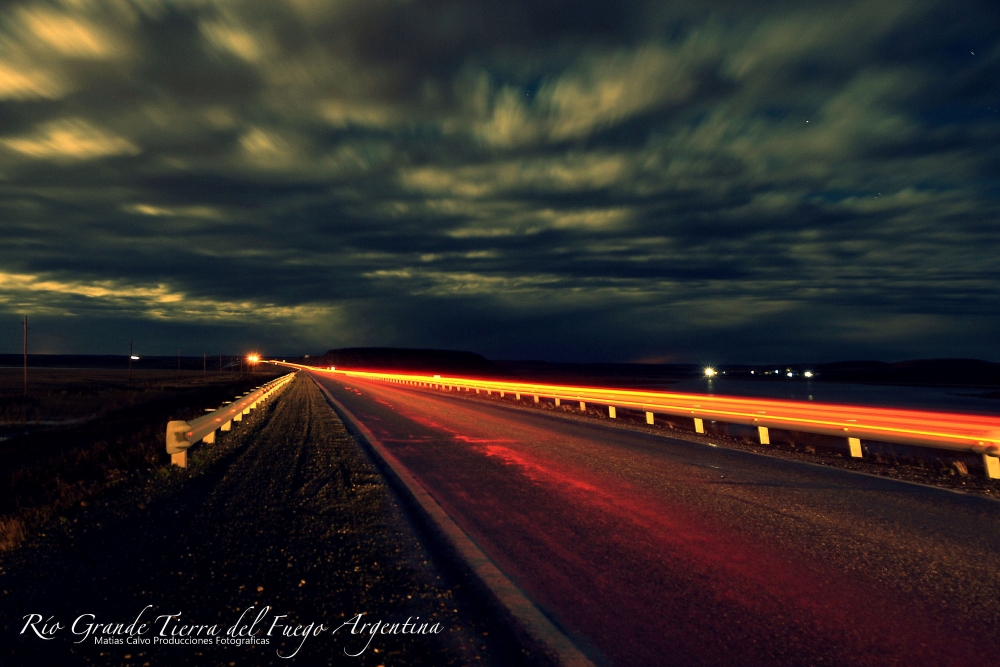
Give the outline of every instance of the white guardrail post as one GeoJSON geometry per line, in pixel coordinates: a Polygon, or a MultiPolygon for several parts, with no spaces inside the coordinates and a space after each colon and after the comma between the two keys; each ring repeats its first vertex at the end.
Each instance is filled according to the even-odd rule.
{"type": "Polygon", "coordinates": [[[272,381],[225,404],[221,407],[193,420],[187,421],[177,420],[169,421],[166,428],[166,452],[171,455],[171,464],[180,467],[187,467],[187,449],[199,441],[210,444],[215,442],[217,430],[226,431],[231,430],[233,423],[242,421],[243,417],[260,404],[284,389],[295,376],[294,372],[272,381]]]}

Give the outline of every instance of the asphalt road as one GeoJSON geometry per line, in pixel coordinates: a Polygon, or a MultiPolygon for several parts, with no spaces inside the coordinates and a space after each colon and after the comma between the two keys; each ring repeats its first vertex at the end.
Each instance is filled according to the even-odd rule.
{"type": "Polygon", "coordinates": [[[465,531],[595,662],[616,665],[983,665],[1000,663],[1000,504],[994,500],[789,460],[699,444],[557,414],[397,385],[318,378],[400,460],[465,531]]]}

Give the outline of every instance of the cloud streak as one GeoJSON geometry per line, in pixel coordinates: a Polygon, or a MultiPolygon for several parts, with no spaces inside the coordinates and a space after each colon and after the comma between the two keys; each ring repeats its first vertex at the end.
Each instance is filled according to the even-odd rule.
{"type": "Polygon", "coordinates": [[[170,351],[179,335],[223,348],[253,338],[287,354],[340,345],[456,346],[494,356],[608,360],[652,358],[732,359],[948,356],[995,357],[991,339],[1000,284],[998,202],[1000,50],[988,29],[1000,18],[992,3],[901,0],[878,3],[630,3],[590,1],[566,4],[483,0],[468,2],[166,1],[154,3],[12,2],[0,14],[0,314],[75,318],[90,350],[117,318],[170,351]]]}

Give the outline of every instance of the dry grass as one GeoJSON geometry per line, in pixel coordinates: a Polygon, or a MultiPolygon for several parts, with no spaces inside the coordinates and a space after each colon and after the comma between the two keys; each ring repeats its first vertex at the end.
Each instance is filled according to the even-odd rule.
{"type": "Polygon", "coordinates": [[[22,542],[25,537],[24,525],[22,520],[17,517],[0,517],[0,551],[4,551],[13,548],[22,542]]]}
{"type": "Polygon", "coordinates": [[[134,374],[131,388],[121,371],[47,369],[33,372],[29,396],[23,397],[20,370],[0,369],[0,435],[9,437],[0,443],[0,551],[11,549],[52,520],[66,520],[61,514],[125,480],[146,474],[167,463],[164,442],[165,423],[171,419],[190,419],[273,376],[261,375],[250,377],[227,373],[177,373],[166,371],[146,371],[134,374]]]}
{"type": "Polygon", "coordinates": [[[168,392],[194,389],[236,381],[243,377],[233,373],[199,372],[185,371],[179,374],[174,371],[134,371],[130,387],[126,371],[121,370],[29,369],[29,390],[26,397],[23,392],[23,373],[21,368],[0,368],[0,427],[16,425],[35,425],[46,422],[65,422],[88,419],[152,400],[168,392]]]}

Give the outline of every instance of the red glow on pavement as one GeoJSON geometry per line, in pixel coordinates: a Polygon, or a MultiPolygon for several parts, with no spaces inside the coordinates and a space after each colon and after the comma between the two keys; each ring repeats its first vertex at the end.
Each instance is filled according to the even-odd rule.
{"type": "Polygon", "coordinates": [[[564,473],[559,472],[510,448],[497,445],[489,445],[484,449],[487,456],[499,458],[506,464],[518,466],[526,477],[534,482],[543,484],[547,483],[570,489],[577,493],[581,491],[591,494],[598,493],[599,488],[564,473]]]}
{"type": "MultiPolygon", "coordinates": [[[[563,453],[580,449],[573,439],[540,427],[518,424],[516,438],[496,438],[511,426],[470,406],[406,391],[406,387],[373,387],[371,392],[390,392],[399,415],[443,434],[432,460],[398,439],[397,455],[438,501],[543,606],[559,610],[562,620],[625,664],[682,649],[707,664],[726,664],[733,656],[732,646],[696,643],[695,637],[715,633],[721,638],[731,631],[726,610],[751,618],[778,619],[787,625],[769,628],[795,637],[800,632],[818,632],[845,657],[866,656],[851,664],[885,664],[879,656],[904,664],[978,664],[976,649],[964,643],[928,642],[928,638],[955,631],[882,588],[874,599],[862,578],[829,569],[812,557],[776,547],[693,508],[618,477],[586,469],[563,453]],[[658,616],[672,590],[670,572],[681,571],[698,582],[705,603],[691,608],[688,616],[667,621],[658,616]],[[474,462],[477,451],[496,466],[484,469],[474,462]],[[471,477],[460,472],[468,463],[475,472],[471,477]],[[448,441],[463,446],[447,448],[448,441]]],[[[718,497],[739,496],[739,488],[714,473],[681,465],[673,474],[685,476],[684,482],[715,487],[718,497]]]]}

